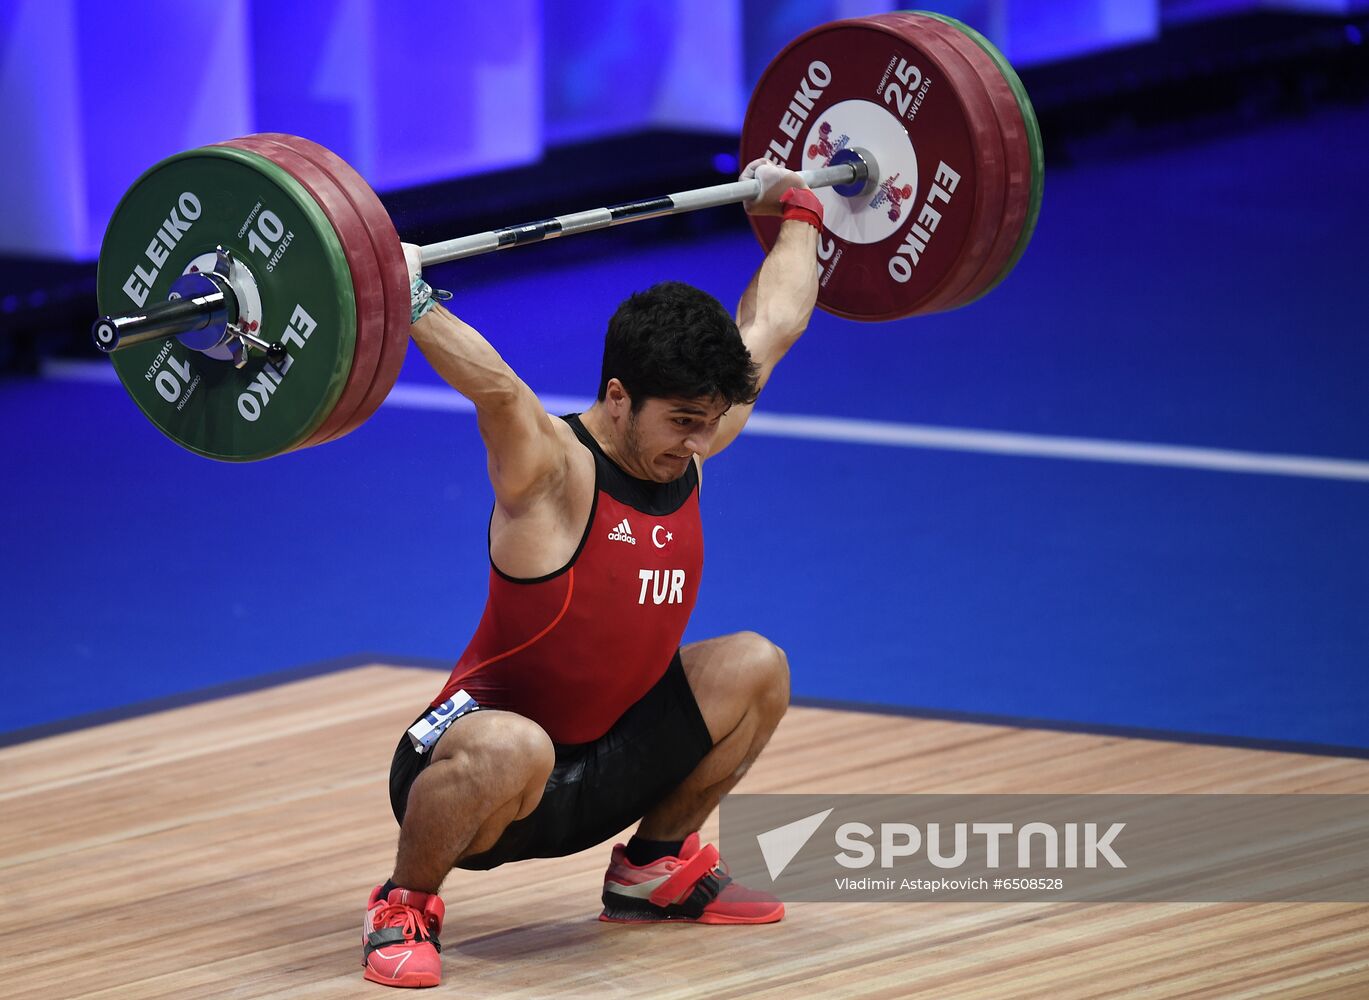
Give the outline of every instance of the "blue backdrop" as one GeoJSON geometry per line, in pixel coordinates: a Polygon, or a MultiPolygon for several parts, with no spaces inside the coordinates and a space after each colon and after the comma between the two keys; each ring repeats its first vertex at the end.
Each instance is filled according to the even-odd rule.
{"type": "MultiPolygon", "coordinates": [[[[751,88],[770,59],[796,35],[823,22],[907,6],[887,0],[610,0],[590,5],[519,0],[488,4],[403,0],[299,0],[289,3],[238,0],[209,4],[148,0],[124,6],[96,0],[0,0],[0,129],[20,155],[6,157],[0,189],[0,251],[92,260],[117,199],[148,165],[172,153],[256,131],[282,131],[308,136],[340,153],[380,190],[533,162],[548,145],[652,128],[738,132],[751,88]]],[[[1020,67],[1156,38],[1169,24],[1257,9],[1300,9],[1343,14],[1369,9],[1369,0],[947,0],[934,6],[981,29],[1020,67]]]]}

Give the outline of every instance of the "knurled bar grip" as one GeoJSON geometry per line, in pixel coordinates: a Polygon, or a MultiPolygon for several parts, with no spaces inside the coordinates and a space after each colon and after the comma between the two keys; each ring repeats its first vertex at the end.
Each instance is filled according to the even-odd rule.
{"type": "Polygon", "coordinates": [[[139,312],[120,315],[104,316],[97,320],[92,329],[92,335],[97,347],[106,353],[149,341],[205,328],[213,323],[224,323],[228,321],[229,305],[222,290],[196,296],[179,298],[150,306],[139,312]]]}
{"type": "MultiPolygon", "coordinates": [[[[640,201],[625,203],[489,231],[421,247],[423,266],[427,266],[479,255],[528,243],[607,228],[626,223],[751,200],[761,194],[761,183],[754,178],[640,201]]],[[[812,188],[842,185],[866,181],[869,167],[863,160],[800,172],[799,176],[812,188]]]]}

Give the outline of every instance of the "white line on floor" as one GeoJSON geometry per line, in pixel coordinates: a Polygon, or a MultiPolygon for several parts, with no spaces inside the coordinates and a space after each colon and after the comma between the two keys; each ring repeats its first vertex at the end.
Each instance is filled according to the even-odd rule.
{"type": "MultiPolygon", "coordinates": [[[[1369,462],[1314,456],[1265,453],[1175,445],[1030,434],[757,411],[747,423],[746,434],[873,445],[1219,471],[1369,482],[1369,462]]],[[[474,412],[471,402],[443,384],[401,383],[395,386],[384,405],[407,409],[448,412],[474,412]]],[[[43,376],[60,380],[110,383],[118,381],[109,363],[50,360],[43,365],[43,376]]],[[[590,398],[544,395],[540,398],[549,412],[558,413],[578,412],[590,406],[590,398]]]]}

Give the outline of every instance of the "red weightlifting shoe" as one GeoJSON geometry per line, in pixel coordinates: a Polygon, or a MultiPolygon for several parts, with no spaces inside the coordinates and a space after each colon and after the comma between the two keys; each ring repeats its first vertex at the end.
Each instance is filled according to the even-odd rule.
{"type": "Polygon", "coordinates": [[[605,879],[602,899],[605,906],[599,920],[614,922],[646,922],[679,921],[709,924],[756,924],[777,922],[784,917],[784,906],[776,897],[748,889],[733,882],[720,861],[717,849],[714,845],[701,846],[698,834],[694,833],[683,843],[679,857],[665,857],[640,867],[626,860],[624,844],[615,845],[605,879]]]}
{"type": "Polygon", "coordinates": [[[378,886],[371,892],[363,928],[363,955],[364,977],[373,982],[396,987],[426,987],[439,985],[441,972],[439,935],[444,915],[444,902],[435,894],[426,894],[400,888],[393,889],[385,899],[381,897],[382,886],[378,886]]]}

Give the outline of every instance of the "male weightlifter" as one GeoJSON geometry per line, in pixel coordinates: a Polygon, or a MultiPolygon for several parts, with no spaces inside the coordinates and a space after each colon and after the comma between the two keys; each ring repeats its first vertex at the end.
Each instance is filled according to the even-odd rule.
{"type": "Polygon", "coordinates": [[[663,283],[626,299],[609,322],[597,401],[583,414],[555,419],[479,333],[436,304],[419,274],[417,248],[408,248],[414,291],[412,336],[439,375],[474,403],[496,501],[489,528],[490,592],[481,623],[440,693],[399,741],[391,768],[391,801],[401,827],[394,874],[371,893],[363,927],[365,978],[394,987],[432,986],[440,982],[441,883],[452,868],[486,870],[516,860],[562,856],[591,847],[640,819],[632,839],[614,847],[603,887],[601,920],[750,924],[781,920],[781,901],[731,882],[713,846],[701,846],[697,829],[764,748],[789,704],[788,665],[783,650],[754,632],[679,645],[697,594],[703,562],[698,496],[702,464],[736,439],[774,367],[806,328],[817,297],[816,251],[823,206],[798,175],[760,159],[742,173],[760,180],[763,192],[746,210],[783,218],[777,240],[742,295],[735,321],[713,297],[682,283],[663,283]]]}

